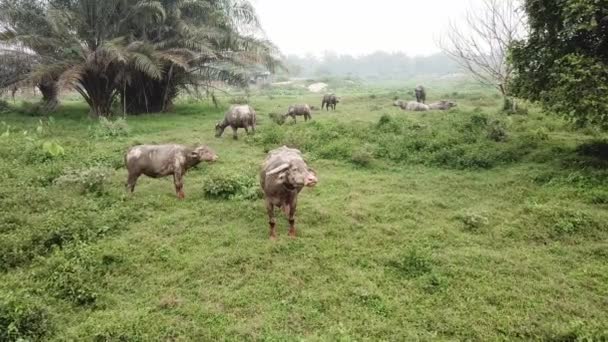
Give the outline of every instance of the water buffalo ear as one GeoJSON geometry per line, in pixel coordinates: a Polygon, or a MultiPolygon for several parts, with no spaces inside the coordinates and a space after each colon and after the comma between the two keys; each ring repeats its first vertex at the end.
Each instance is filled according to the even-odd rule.
{"type": "Polygon", "coordinates": [[[273,175],[281,172],[289,168],[289,164],[287,163],[285,163],[267,172],[266,175],[273,175]]]}

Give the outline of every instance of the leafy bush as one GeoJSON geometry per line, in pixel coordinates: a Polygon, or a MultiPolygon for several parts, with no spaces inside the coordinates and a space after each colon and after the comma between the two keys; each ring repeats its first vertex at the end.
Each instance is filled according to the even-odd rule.
{"type": "Polygon", "coordinates": [[[47,309],[36,303],[30,298],[24,295],[4,294],[0,296],[0,341],[18,341],[43,340],[50,335],[53,329],[47,309]]]}
{"type": "Polygon", "coordinates": [[[10,111],[10,107],[7,101],[0,99],[0,114],[9,112],[10,111]]]}
{"type": "Polygon", "coordinates": [[[411,249],[408,253],[401,257],[400,259],[396,260],[389,261],[388,265],[399,275],[406,278],[416,278],[432,271],[432,264],[428,256],[415,249],[411,249]]]}
{"type": "Polygon", "coordinates": [[[103,167],[95,167],[91,168],[78,170],[69,169],[60,177],[55,180],[55,184],[62,186],[65,185],[74,185],[78,187],[83,194],[88,193],[98,195],[102,195],[106,193],[106,189],[105,189],[111,175],[111,170],[103,167]]]}
{"type": "Polygon", "coordinates": [[[89,305],[94,304],[98,296],[96,289],[100,277],[104,271],[100,261],[96,259],[89,249],[84,246],[77,245],[67,250],[62,254],[50,259],[48,267],[39,276],[44,279],[48,289],[55,297],[66,300],[77,305],[89,305]]]}
{"type": "Polygon", "coordinates": [[[108,138],[125,137],[130,134],[130,129],[125,118],[119,118],[113,121],[103,117],[99,119],[99,124],[94,128],[93,133],[94,136],[100,138],[108,138]]]}
{"type": "Polygon", "coordinates": [[[472,231],[476,231],[487,226],[489,223],[489,219],[481,214],[473,213],[465,213],[457,218],[463,223],[466,230],[472,231]]]}
{"type": "Polygon", "coordinates": [[[366,167],[370,165],[373,161],[374,157],[370,146],[368,145],[364,145],[364,146],[352,152],[351,159],[351,161],[355,164],[359,166],[366,167]]]}
{"type": "Polygon", "coordinates": [[[262,195],[259,184],[254,177],[241,174],[233,174],[224,172],[222,173],[215,173],[208,176],[203,185],[203,191],[206,197],[217,199],[240,199],[249,200],[261,198],[262,195]]]}
{"type": "Polygon", "coordinates": [[[488,126],[487,137],[492,140],[498,142],[502,142],[507,140],[508,139],[508,135],[507,131],[506,126],[504,123],[499,120],[492,120],[494,121],[490,122],[488,126]]]}
{"type": "Polygon", "coordinates": [[[285,123],[286,119],[287,118],[283,115],[275,113],[269,113],[269,116],[270,120],[279,125],[283,125],[285,123]]]}
{"type": "Polygon", "coordinates": [[[42,150],[46,156],[52,159],[65,155],[65,151],[63,147],[57,143],[55,142],[47,141],[42,144],[42,150]]]}
{"type": "Polygon", "coordinates": [[[242,105],[250,103],[249,102],[249,98],[244,96],[236,96],[232,98],[229,101],[230,104],[235,104],[237,105],[242,104],[242,105]]]}

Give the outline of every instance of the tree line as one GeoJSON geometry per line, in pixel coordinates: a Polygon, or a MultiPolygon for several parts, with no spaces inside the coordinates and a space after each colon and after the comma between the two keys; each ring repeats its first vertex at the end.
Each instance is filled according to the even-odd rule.
{"type": "Polygon", "coordinates": [[[249,71],[254,67],[264,66],[272,71],[280,63],[277,49],[264,37],[253,6],[245,0],[50,0],[0,0],[0,41],[3,45],[1,61],[4,87],[17,83],[33,84],[39,88],[50,110],[56,102],[59,88],[68,87],[77,91],[88,104],[92,116],[110,116],[117,102],[124,113],[160,112],[168,110],[176,96],[182,91],[208,90],[214,80],[244,86],[249,78],[249,71]]]}

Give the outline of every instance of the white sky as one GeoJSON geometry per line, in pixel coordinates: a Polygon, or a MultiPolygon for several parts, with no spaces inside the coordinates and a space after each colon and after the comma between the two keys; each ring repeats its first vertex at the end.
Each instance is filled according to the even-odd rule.
{"type": "Polygon", "coordinates": [[[467,8],[480,2],[479,0],[305,0],[251,0],[257,11],[264,29],[269,37],[280,49],[282,53],[303,55],[309,52],[319,56],[325,51],[332,51],[341,54],[361,55],[380,50],[388,52],[402,51],[411,56],[432,54],[439,51],[436,41],[445,30],[449,20],[461,18],[467,8]]]}

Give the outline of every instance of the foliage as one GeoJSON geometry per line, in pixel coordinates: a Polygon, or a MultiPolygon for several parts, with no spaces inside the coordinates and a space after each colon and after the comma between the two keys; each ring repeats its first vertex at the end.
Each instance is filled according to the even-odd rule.
{"type": "Polygon", "coordinates": [[[51,141],[46,141],[42,143],[42,150],[47,157],[52,158],[57,158],[65,155],[65,150],[62,146],[55,142],[51,141]]]}
{"type": "Polygon", "coordinates": [[[261,192],[259,183],[256,178],[243,174],[238,174],[227,172],[219,173],[215,172],[208,176],[203,185],[203,192],[208,198],[223,199],[236,199],[253,200],[261,197],[261,192]]]}
{"type": "MultiPolygon", "coordinates": [[[[57,341],[120,340],[128,341],[207,340],[561,340],[606,339],[608,322],[602,297],[608,283],[607,221],[608,145],[605,134],[574,130],[560,117],[543,115],[534,104],[527,116],[500,114],[501,98],[474,85],[446,86],[442,79],[430,85],[439,94],[459,93],[458,109],[448,112],[407,113],[391,106],[393,95],[404,88],[373,84],[365,94],[343,92],[343,106],[335,113],[318,113],[313,122],[279,126],[262,117],[256,135],[238,141],[214,138],[213,126],[226,109],[188,101],[176,104],[176,114],[129,117],[128,124],[137,136],[112,140],[90,134],[91,121],[80,114],[88,105],[65,101],[51,126],[37,134],[40,119],[11,112],[2,117],[11,133],[0,141],[0,341],[12,321],[19,331],[7,339],[57,341]],[[283,143],[299,146],[318,174],[319,185],[300,192],[296,219],[298,238],[289,239],[285,214],[277,210],[278,241],[268,241],[268,220],[259,191],[258,171],[267,149],[283,143]],[[186,200],[175,199],[171,177],[160,179],[140,178],[134,195],[125,196],[126,171],[121,166],[125,149],[135,143],[207,143],[221,156],[218,162],[190,170],[185,177],[186,200]],[[96,168],[119,168],[110,174],[101,195],[81,195],[72,188],[53,184],[69,170],[96,168]],[[31,162],[30,148],[41,153],[40,141],[53,140],[68,152],[60,158],[31,162]],[[488,125],[496,119],[508,125],[509,140],[497,143],[487,138],[488,125]],[[352,157],[361,148],[374,154],[370,167],[353,166],[352,157]],[[203,189],[217,177],[219,187],[228,198],[206,196],[203,189]],[[245,201],[247,188],[256,194],[245,201]],[[383,108],[370,113],[371,105],[383,108]]],[[[270,101],[266,94],[250,98],[260,113],[271,113],[294,103],[318,103],[318,94],[278,95],[270,101]]]]}
{"type": "Polygon", "coordinates": [[[608,44],[608,7],[604,1],[587,0],[573,1],[527,0],[524,8],[529,16],[531,32],[527,38],[514,44],[511,50],[511,59],[516,71],[516,77],[512,85],[517,96],[536,102],[540,102],[547,111],[553,112],[564,116],[580,125],[598,125],[608,129],[608,44]]]}
{"type": "Polygon", "coordinates": [[[50,316],[47,309],[34,301],[31,297],[23,293],[4,293],[0,295],[0,341],[15,341],[38,340],[43,340],[52,334],[52,325],[50,321],[50,316]]]}
{"type": "Polygon", "coordinates": [[[36,59],[28,78],[52,93],[56,93],[59,85],[70,85],[88,102],[92,116],[111,116],[114,102],[120,97],[122,106],[129,113],[155,112],[166,111],[180,92],[189,87],[206,89],[211,81],[219,80],[241,86],[246,85],[251,68],[263,66],[273,70],[278,63],[274,46],[264,38],[254,10],[249,2],[242,0],[157,1],[117,0],[99,2],[87,0],[70,1],[56,0],[45,2],[30,0],[13,1],[3,0],[0,4],[1,20],[5,24],[0,32],[0,41],[10,44],[19,44],[29,49],[22,54],[27,58],[32,51],[36,59]]]}
{"type": "Polygon", "coordinates": [[[129,135],[130,129],[126,119],[124,118],[119,118],[113,121],[107,118],[101,117],[97,126],[93,128],[93,134],[97,137],[110,138],[125,137],[129,135]]]}
{"type": "Polygon", "coordinates": [[[110,169],[103,167],[94,167],[86,169],[69,169],[61,176],[55,180],[55,184],[62,186],[70,185],[73,186],[77,186],[83,194],[88,193],[98,195],[102,195],[105,193],[107,184],[111,173],[110,169]]]}

